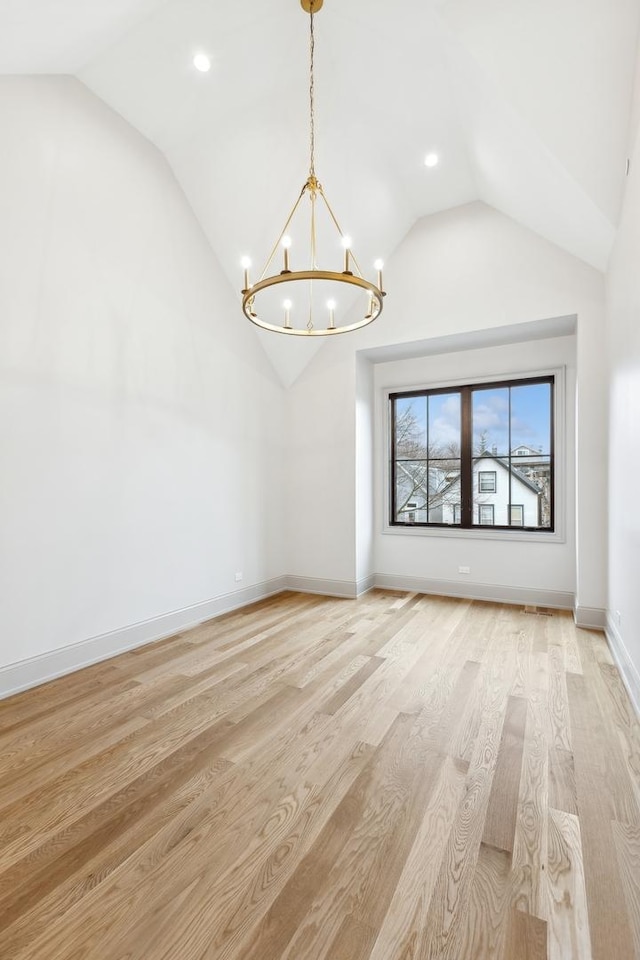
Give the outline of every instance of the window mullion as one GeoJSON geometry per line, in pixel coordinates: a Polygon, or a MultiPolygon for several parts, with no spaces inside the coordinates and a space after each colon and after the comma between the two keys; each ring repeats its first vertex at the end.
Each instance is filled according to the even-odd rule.
{"type": "Polygon", "coordinates": [[[511,518],[512,490],[512,437],[511,433],[512,413],[512,388],[509,386],[508,421],[508,449],[507,453],[508,471],[508,493],[507,516],[507,525],[511,527],[511,518]]]}
{"type": "Polygon", "coordinates": [[[468,527],[472,526],[472,505],[473,501],[472,488],[473,479],[472,460],[472,434],[471,411],[471,390],[468,386],[460,389],[461,403],[461,446],[460,483],[461,505],[461,527],[468,527]]]}

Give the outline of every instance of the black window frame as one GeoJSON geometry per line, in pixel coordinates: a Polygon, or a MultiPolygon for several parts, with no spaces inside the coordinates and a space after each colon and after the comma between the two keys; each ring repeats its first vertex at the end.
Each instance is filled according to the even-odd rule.
{"type": "MultiPolygon", "coordinates": [[[[514,378],[408,391],[393,391],[388,395],[390,432],[389,493],[389,526],[396,528],[404,527],[471,531],[473,530],[546,534],[556,534],[555,497],[555,414],[557,379],[555,374],[514,378]],[[473,521],[473,469],[472,394],[476,391],[491,389],[509,388],[547,383],[550,387],[550,440],[549,451],[539,455],[549,460],[549,526],[540,526],[481,524],[473,521]],[[396,474],[395,437],[396,433],[395,417],[397,400],[429,396],[459,394],[461,411],[460,487],[461,517],[460,523],[450,523],[426,521],[404,521],[395,518],[396,474]]],[[[509,470],[508,516],[511,520],[511,486],[514,469],[513,462],[518,463],[518,457],[511,452],[511,417],[509,413],[509,455],[499,459],[508,461],[509,470]]],[[[538,512],[540,521],[541,503],[539,499],[538,512]]]]}

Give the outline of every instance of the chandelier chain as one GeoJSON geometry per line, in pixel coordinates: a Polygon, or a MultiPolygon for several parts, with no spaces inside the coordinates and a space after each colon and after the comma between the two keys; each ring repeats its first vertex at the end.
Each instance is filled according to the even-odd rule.
{"type": "Polygon", "coordinates": [[[310,177],[315,177],[315,124],[314,101],[314,51],[315,47],[314,26],[313,0],[311,0],[310,9],[310,82],[309,89],[310,111],[310,177]]]}

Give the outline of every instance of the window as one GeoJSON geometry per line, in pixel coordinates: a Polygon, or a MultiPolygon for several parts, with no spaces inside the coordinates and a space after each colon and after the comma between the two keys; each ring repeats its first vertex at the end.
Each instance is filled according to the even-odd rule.
{"type": "Polygon", "coordinates": [[[524,505],[518,504],[512,504],[510,507],[510,524],[513,526],[524,526],[524,505]]]}
{"type": "Polygon", "coordinates": [[[554,376],[538,377],[390,394],[391,441],[390,462],[390,522],[392,526],[487,528],[554,532],[554,437],[553,432],[554,376]]]}
{"type": "Polygon", "coordinates": [[[478,523],[481,525],[485,525],[494,526],[494,504],[478,504],[478,523]]]}
{"type": "Polygon", "coordinates": [[[496,493],[496,471],[478,471],[478,491],[481,493],[496,493]]]}

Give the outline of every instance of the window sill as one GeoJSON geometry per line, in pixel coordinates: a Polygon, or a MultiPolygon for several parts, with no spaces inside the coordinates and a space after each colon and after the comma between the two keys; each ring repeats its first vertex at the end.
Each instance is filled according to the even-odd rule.
{"type": "Polygon", "coordinates": [[[432,537],[477,540],[477,539],[510,542],[531,542],[549,544],[562,544],[566,543],[566,537],[558,530],[552,532],[536,531],[501,530],[491,529],[485,530],[480,527],[473,528],[457,529],[446,527],[417,527],[407,526],[403,527],[387,525],[383,527],[382,535],[392,535],[414,537],[432,537]]]}

